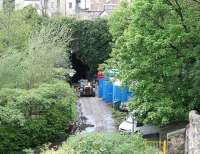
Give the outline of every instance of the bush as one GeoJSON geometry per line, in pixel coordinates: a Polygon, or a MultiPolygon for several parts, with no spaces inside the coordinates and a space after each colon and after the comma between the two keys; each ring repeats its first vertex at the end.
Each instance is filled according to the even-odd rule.
{"type": "Polygon", "coordinates": [[[127,112],[123,112],[116,110],[113,109],[112,116],[115,120],[117,126],[118,126],[122,123],[120,122],[123,122],[127,116],[127,112]]]}
{"type": "Polygon", "coordinates": [[[1,122],[0,129],[0,149],[1,153],[19,153],[21,154],[23,149],[37,146],[53,140],[68,127],[71,123],[75,121],[76,117],[76,99],[75,94],[68,84],[63,81],[54,81],[50,83],[41,84],[38,88],[29,90],[4,89],[0,89],[0,118],[1,122]]]}
{"type": "Polygon", "coordinates": [[[59,150],[55,152],[49,151],[44,152],[44,154],[92,154],[96,153],[101,154],[144,154],[155,153],[154,149],[148,146],[145,146],[145,143],[141,136],[135,135],[125,135],[114,133],[95,133],[93,134],[83,134],[72,137],[65,143],[63,145],[59,150]]]}

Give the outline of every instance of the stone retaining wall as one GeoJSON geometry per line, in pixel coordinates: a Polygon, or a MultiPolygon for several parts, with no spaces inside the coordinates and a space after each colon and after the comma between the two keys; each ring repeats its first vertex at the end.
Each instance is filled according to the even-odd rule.
{"type": "Polygon", "coordinates": [[[169,133],[167,135],[167,153],[170,154],[184,154],[185,148],[185,127],[184,129],[180,129],[169,133]]]}
{"type": "Polygon", "coordinates": [[[186,135],[185,150],[185,154],[200,154],[200,115],[195,111],[191,111],[189,115],[189,121],[190,121],[186,129],[186,135]]]}

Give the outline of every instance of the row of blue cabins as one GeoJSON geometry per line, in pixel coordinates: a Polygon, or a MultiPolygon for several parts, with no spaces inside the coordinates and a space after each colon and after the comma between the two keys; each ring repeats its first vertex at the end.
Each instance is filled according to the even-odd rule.
{"type": "Polygon", "coordinates": [[[101,98],[107,103],[112,103],[116,102],[127,103],[131,96],[132,97],[133,97],[133,93],[130,92],[128,87],[126,86],[122,86],[119,80],[113,81],[112,81],[111,77],[102,77],[104,78],[100,78],[98,84],[99,89],[98,90],[98,94],[99,98],[101,98]]]}

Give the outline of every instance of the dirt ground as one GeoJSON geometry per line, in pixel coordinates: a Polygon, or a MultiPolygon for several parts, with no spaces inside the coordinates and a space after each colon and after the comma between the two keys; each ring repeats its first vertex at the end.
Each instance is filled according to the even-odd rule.
{"type": "Polygon", "coordinates": [[[86,128],[84,132],[113,132],[117,131],[114,120],[112,117],[112,110],[111,106],[102,101],[100,98],[96,97],[81,97],[79,100],[79,102],[81,110],[81,114],[83,118],[86,118],[83,120],[86,120],[86,124],[90,125],[94,125],[86,128]]]}

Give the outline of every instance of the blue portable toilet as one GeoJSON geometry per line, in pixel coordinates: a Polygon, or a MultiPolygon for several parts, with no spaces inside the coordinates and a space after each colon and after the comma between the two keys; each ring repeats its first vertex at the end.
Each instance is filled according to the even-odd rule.
{"type": "Polygon", "coordinates": [[[102,78],[100,80],[99,78],[98,90],[98,94],[99,98],[103,97],[103,85],[104,87],[103,83],[104,85],[104,80],[106,79],[102,78]]]}
{"type": "Polygon", "coordinates": [[[121,101],[123,104],[123,102],[127,102],[129,98],[129,94],[128,87],[123,87],[121,86],[121,82],[118,80],[117,79],[114,83],[113,88],[113,102],[116,101],[121,101]]]}
{"type": "Polygon", "coordinates": [[[107,78],[104,78],[102,82],[102,98],[105,102],[106,98],[106,88],[108,80],[107,78]]]}
{"type": "Polygon", "coordinates": [[[121,101],[121,89],[120,85],[121,87],[121,82],[118,80],[114,82],[113,85],[113,102],[117,101],[121,101]]]}
{"type": "Polygon", "coordinates": [[[106,88],[105,92],[106,90],[106,94],[105,101],[108,103],[112,103],[113,99],[113,85],[111,81],[107,81],[106,86],[105,90],[106,88]]]}
{"type": "Polygon", "coordinates": [[[129,97],[128,87],[121,87],[121,102],[127,102],[129,97]]]}
{"type": "Polygon", "coordinates": [[[119,86],[113,85],[113,102],[117,101],[121,101],[121,91],[119,86]]]}
{"type": "Polygon", "coordinates": [[[105,78],[103,81],[103,89],[102,87],[103,91],[102,89],[103,96],[102,97],[104,101],[108,103],[112,103],[113,95],[113,86],[112,82],[107,79],[109,78],[105,78]]]}

